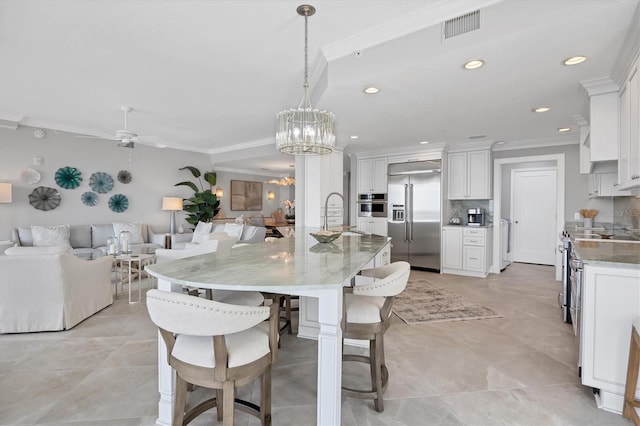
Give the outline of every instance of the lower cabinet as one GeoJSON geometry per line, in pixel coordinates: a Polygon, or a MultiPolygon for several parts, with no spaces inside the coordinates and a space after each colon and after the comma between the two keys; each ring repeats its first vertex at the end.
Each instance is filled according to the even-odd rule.
{"type": "Polygon", "coordinates": [[[489,272],[492,249],[492,235],[491,228],[466,227],[452,226],[443,226],[442,251],[442,265],[441,272],[446,273],[479,277],[486,277],[489,272]]]}
{"type": "MultiPolygon", "coordinates": [[[[597,406],[602,409],[618,413],[622,413],[624,391],[626,379],[632,322],[640,317],[640,268],[626,267],[599,266],[585,263],[582,288],[580,334],[580,355],[582,384],[600,390],[595,394],[597,406]]],[[[640,386],[636,390],[636,398],[640,398],[640,386]]]]}
{"type": "Polygon", "coordinates": [[[383,236],[387,236],[388,231],[387,218],[358,218],[358,230],[363,233],[374,234],[383,236]]]}

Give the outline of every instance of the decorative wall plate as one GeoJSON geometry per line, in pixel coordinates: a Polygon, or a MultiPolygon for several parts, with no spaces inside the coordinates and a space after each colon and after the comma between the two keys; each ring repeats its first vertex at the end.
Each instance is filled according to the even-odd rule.
{"type": "Polygon", "coordinates": [[[63,167],[57,170],[55,174],[55,180],[57,184],[61,187],[65,189],[73,189],[79,186],[82,180],[81,173],[76,167],[63,167]]]}
{"type": "Polygon", "coordinates": [[[21,174],[22,180],[27,184],[34,184],[39,182],[41,178],[41,174],[36,170],[31,168],[26,168],[21,174]]]}
{"type": "Polygon", "coordinates": [[[128,208],[128,201],[127,197],[121,194],[116,194],[111,196],[108,202],[109,207],[113,212],[120,213],[126,211],[128,208]]]}
{"type": "Polygon", "coordinates": [[[125,170],[122,170],[118,172],[117,177],[118,181],[124,184],[128,184],[132,181],[132,176],[130,172],[125,170]]]}
{"type": "Polygon", "coordinates": [[[57,189],[46,187],[40,186],[35,189],[29,196],[29,201],[31,205],[35,208],[39,210],[47,211],[52,210],[59,206],[61,199],[60,195],[57,189]]]}
{"type": "Polygon", "coordinates": [[[102,172],[96,172],[91,175],[89,185],[95,192],[100,193],[107,193],[113,189],[114,183],[113,179],[109,174],[102,172]]]}
{"type": "Polygon", "coordinates": [[[99,195],[94,192],[88,191],[89,192],[84,192],[81,196],[82,203],[88,206],[93,206],[97,205],[98,201],[98,196],[99,195]]]}

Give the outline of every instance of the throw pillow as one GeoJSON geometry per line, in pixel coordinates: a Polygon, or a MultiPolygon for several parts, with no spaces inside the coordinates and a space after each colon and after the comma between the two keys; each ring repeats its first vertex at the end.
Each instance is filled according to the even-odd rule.
{"type": "Polygon", "coordinates": [[[144,243],[142,232],[142,223],[140,222],[126,223],[114,222],[113,225],[114,234],[116,238],[120,238],[119,237],[120,232],[125,231],[129,231],[131,234],[131,244],[140,244],[144,243]]]}
{"type": "Polygon", "coordinates": [[[234,239],[237,241],[239,240],[243,230],[243,225],[231,223],[226,223],[223,232],[228,233],[229,237],[234,239]]]}
{"type": "Polygon", "coordinates": [[[64,247],[70,250],[71,246],[69,241],[70,235],[70,225],[56,225],[54,226],[31,226],[31,230],[33,238],[33,247],[64,247]]]}
{"type": "Polygon", "coordinates": [[[201,243],[204,236],[210,233],[212,228],[212,222],[198,222],[198,223],[194,231],[193,236],[191,242],[197,244],[201,243]]]}

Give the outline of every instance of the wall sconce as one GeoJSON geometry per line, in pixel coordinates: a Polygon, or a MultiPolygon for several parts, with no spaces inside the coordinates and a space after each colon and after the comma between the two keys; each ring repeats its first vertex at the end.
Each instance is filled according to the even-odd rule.
{"type": "Polygon", "coordinates": [[[275,195],[274,191],[268,191],[267,194],[267,198],[268,200],[272,200],[275,199],[275,195]]]}
{"type": "Polygon", "coordinates": [[[217,187],[215,191],[215,194],[218,199],[223,198],[224,196],[224,192],[222,188],[218,187],[217,187]]]}
{"type": "Polygon", "coordinates": [[[0,203],[11,203],[12,201],[12,184],[10,183],[0,183],[0,203]]]}

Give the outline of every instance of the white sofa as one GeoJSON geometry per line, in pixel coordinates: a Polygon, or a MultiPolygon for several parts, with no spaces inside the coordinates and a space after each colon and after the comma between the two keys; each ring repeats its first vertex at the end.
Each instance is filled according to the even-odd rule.
{"type": "Polygon", "coordinates": [[[222,237],[220,238],[205,238],[202,242],[197,244],[187,243],[184,249],[157,249],[155,253],[157,263],[158,263],[168,260],[180,259],[207,253],[218,252],[230,253],[231,249],[236,243],[235,238],[222,237]]]}
{"type": "MultiPolygon", "coordinates": [[[[106,254],[106,250],[107,238],[115,236],[113,224],[94,224],[90,225],[71,225],[69,242],[71,246],[71,253],[83,257],[91,259],[106,254]]],[[[142,223],[141,228],[143,243],[136,244],[132,244],[132,251],[135,253],[147,253],[152,252],[157,248],[164,247],[165,239],[165,233],[158,234],[154,233],[150,226],[142,223]]],[[[19,246],[26,247],[30,247],[34,245],[31,227],[19,227],[13,229],[11,240],[19,246]]]]}
{"type": "MultiPolygon", "coordinates": [[[[213,234],[218,234],[225,233],[231,237],[235,237],[237,243],[255,244],[264,242],[266,235],[266,228],[264,227],[248,225],[239,225],[230,223],[228,224],[217,224],[212,227],[211,232],[213,234]],[[240,235],[239,236],[233,233],[235,231],[239,231],[240,235]]],[[[187,244],[191,243],[194,237],[194,233],[186,233],[182,234],[171,234],[171,249],[181,249],[185,248],[187,244]]]]}
{"type": "Polygon", "coordinates": [[[0,333],[13,333],[64,330],[68,330],[113,302],[111,284],[112,257],[108,256],[93,260],[85,260],[69,253],[68,249],[59,247],[13,247],[6,250],[4,256],[0,256],[0,333]]]}

